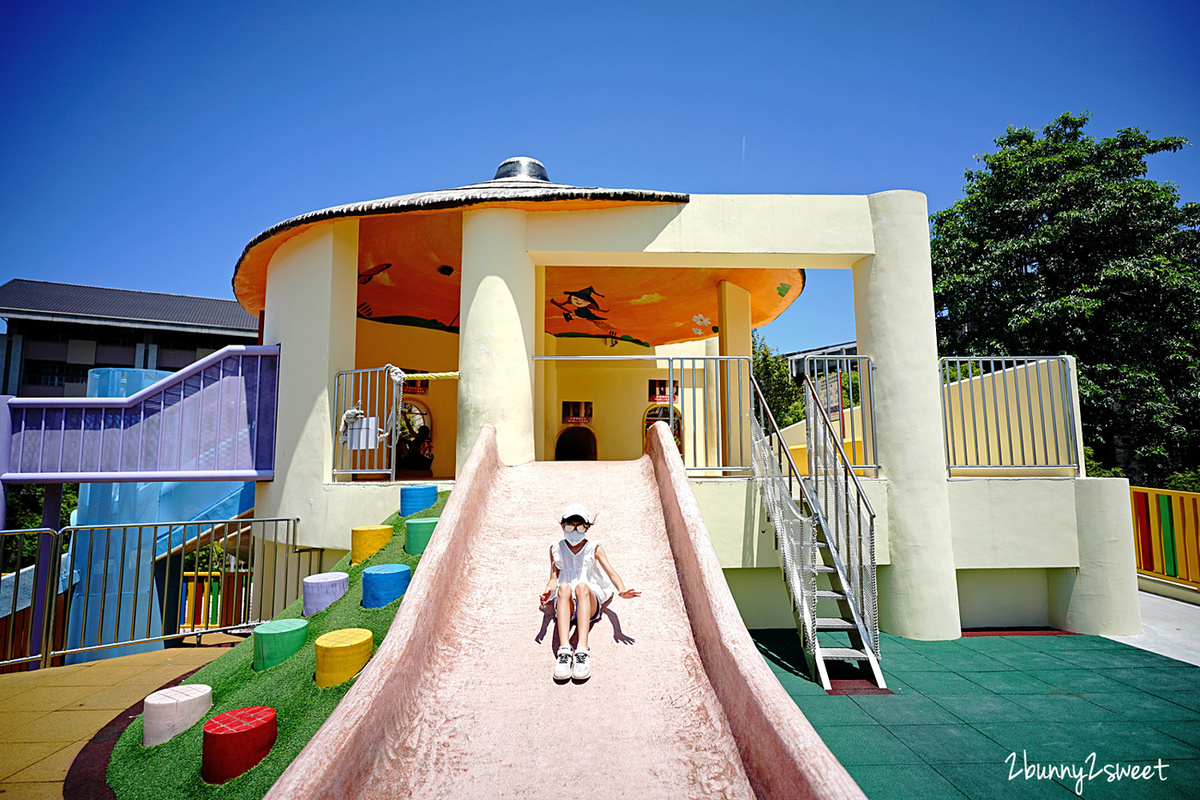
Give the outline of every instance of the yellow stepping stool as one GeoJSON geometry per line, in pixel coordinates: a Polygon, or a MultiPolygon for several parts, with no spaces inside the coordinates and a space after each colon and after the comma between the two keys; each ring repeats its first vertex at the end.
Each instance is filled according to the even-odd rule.
{"type": "Polygon", "coordinates": [[[360,628],[350,628],[333,631],[318,637],[315,643],[316,651],[316,670],[315,681],[318,686],[324,688],[338,685],[352,678],[367,664],[373,653],[372,631],[360,628]]]}
{"type": "Polygon", "coordinates": [[[355,565],[364,561],[373,555],[391,539],[395,530],[389,525],[370,526],[353,527],[351,533],[351,564],[355,565]]]}

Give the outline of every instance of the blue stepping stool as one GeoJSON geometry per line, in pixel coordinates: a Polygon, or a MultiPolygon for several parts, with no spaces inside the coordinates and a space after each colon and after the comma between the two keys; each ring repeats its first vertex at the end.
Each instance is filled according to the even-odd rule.
{"type": "Polygon", "coordinates": [[[437,487],[432,485],[401,486],[400,513],[402,517],[409,516],[434,505],[437,501],[437,487]]]}
{"type": "Polygon", "coordinates": [[[408,565],[396,564],[371,566],[362,571],[362,606],[367,609],[382,608],[405,594],[411,579],[411,569],[408,565]]]}

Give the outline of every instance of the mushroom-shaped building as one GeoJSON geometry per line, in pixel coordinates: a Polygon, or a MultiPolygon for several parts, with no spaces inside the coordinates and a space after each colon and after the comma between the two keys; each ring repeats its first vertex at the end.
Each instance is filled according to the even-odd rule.
{"type": "MultiPolygon", "coordinates": [[[[453,479],[485,424],[495,425],[499,459],[509,466],[537,460],[639,458],[649,423],[669,421],[700,502],[717,551],[749,623],[786,626],[791,613],[750,472],[751,330],[771,321],[800,296],[809,269],[851,269],[858,353],[871,361],[870,427],[849,448],[868,447],[877,457],[862,490],[875,506],[881,626],[918,639],[959,636],[960,585],[970,608],[989,609],[1015,586],[1040,586],[1040,595],[1011,617],[1059,621],[1086,608],[1072,623],[1079,630],[1110,630],[1124,597],[1078,603],[1109,579],[1105,569],[1073,573],[1089,543],[1121,539],[1111,524],[1077,532],[1073,511],[1041,546],[1021,540],[1022,557],[991,548],[961,522],[981,507],[972,491],[1011,498],[1004,507],[1039,508],[1022,500],[1030,490],[1073,503],[1076,484],[1004,483],[1004,476],[979,475],[976,484],[951,485],[943,424],[925,197],[909,190],[860,195],[702,195],[553,184],[541,162],[517,157],[501,164],[493,179],[476,184],[329,208],[283,221],[249,242],[235,269],[233,288],[244,309],[262,317],[263,342],[281,345],[274,480],[257,484],[256,515],[301,518],[300,545],[345,550],[351,526],[380,521],[397,508],[402,481],[453,479]]],[[[1078,482],[1079,488],[1119,499],[1120,487],[1078,482]]],[[[1010,536],[1000,515],[987,524],[1010,536]]]]}

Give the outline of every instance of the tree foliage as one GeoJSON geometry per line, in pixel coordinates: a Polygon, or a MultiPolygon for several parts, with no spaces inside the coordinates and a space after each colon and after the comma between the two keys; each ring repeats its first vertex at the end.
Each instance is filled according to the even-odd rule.
{"type": "Polygon", "coordinates": [[[768,345],[763,337],[755,330],[752,334],[752,373],[760,388],[773,417],[780,428],[793,424],[803,418],[800,388],[793,381],[787,359],[768,345]]]}
{"type": "Polygon", "coordinates": [[[998,151],[977,157],[983,167],[966,172],[965,197],[932,216],[932,250],[939,346],[943,355],[1074,355],[1078,361],[1081,411],[1085,437],[1102,465],[1122,468],[1133,480],[1152,481],[1200,462],[1200,204],[1182,203],[1176,186],[1146,179],[1148,155],[1181,150],[1190,143],[1179,137],[1153,138],[1133,127],[1099,140],[1082,132],[1090,115],[1063,114],[1041,131],[1011,127],[996,142],[998,151]]]}

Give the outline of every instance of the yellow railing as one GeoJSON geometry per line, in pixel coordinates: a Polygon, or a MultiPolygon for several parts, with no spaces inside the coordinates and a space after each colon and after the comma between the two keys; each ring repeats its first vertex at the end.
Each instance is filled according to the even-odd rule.
{"type": "Polygon", "coordinates": [[[1151,488],[1130,486],[1131,504],[1136,547],[1137,568],[1139,573],[1198,589],[1200,589],[1200,493],[1180,492],[1151,488]]]}

